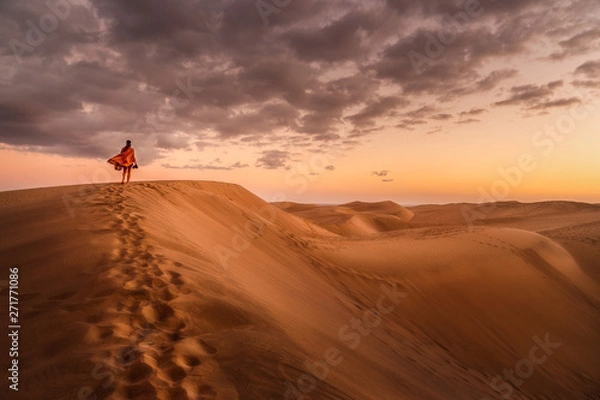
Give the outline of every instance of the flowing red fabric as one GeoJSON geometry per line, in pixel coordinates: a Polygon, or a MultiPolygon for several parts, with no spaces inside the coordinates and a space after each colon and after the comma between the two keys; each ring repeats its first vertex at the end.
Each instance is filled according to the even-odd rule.
{"type": "Polygon", "coordinates": [[[134,148],[125,146],[119,154],[109,159],[108,163],[119,166],[124,167],[129,167],[136,163],[134,148]]]}

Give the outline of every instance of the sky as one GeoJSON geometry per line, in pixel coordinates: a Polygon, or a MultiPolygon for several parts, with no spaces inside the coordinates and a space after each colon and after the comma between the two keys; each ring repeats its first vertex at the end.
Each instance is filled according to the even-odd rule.
{"type": "Polygon", "coordinates": [[[0,2],[0,191],[34,187],[117,181],[121,178],[105,161],[119,152],[127,138],[133,142],[140,168],[133,171],[133,180],[213,180],[238,183],[267,200],[325,203],[390,200],[405,204],[464,202],[566,200],[600,203],[600,3],[596,0],[320,0],[48,0],[0,2]]]}

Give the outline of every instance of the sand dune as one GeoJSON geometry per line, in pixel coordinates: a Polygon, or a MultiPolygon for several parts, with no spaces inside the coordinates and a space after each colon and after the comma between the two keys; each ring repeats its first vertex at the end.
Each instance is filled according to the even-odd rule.
{"type": "Polygon", "coordinates": [[[327,230],[342,236],[349,237],[369,235],[397,230],[413,226],[408,222],[413,218],[413,213],[405,208],[395,203],[388,201],[375,203],[354,202],[337,206],[326,206],[299,204],[290,202],[276,203],[274,205],[285,211],[304,218],[327,230]]]}
{"type": "Polygon", "coordinates": [[[572,223],[573,219],[584,220],[591,215],[594,219],[600,211],[600,206],[581,203],[555,201],[557,202],[530,203],[506,202],[479,205],[473,204],[426,205],[409,208],[415,215],[412,221],[417,225],[464,225],[470,223],[474,225],[491,225],[498,224],[504,226],[509,226],[513,223],[516,227],[534,230],[560,226],[572,223]]]}
{"type": "MultiPolygon", "coordinates": [[[[18,394],[8,390],[5,370],[0,390],[11,399],[219,399],[592,399],[600,396],[600,292],[597,267],[600,218],[595,206],[557,203],[538,206],[503,203],[470,229],[457,215],[461,206],[426,206],[407,209],[393,203],[359,203],[322,207],[289,203],[271,205],[237,185],[214,182],[141,182],[125,186],[109,184],[0,193],[0,219],[3,229],[0,250],[4,266],[20,266],[20,389],[18,394]]],[[[0,345],[9,348],[6,335],[0,345]]]]}

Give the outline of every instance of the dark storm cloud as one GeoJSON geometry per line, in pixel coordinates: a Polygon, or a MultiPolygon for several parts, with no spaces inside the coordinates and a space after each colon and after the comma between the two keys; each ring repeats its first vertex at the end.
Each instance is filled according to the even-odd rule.
{"type": "Polygon", "coordinates": [[[386,0],[386,3],[403,15],[414,16],[412,15],[439,16],[464,12],[468,9],[480,9],[484,12],[489,14],[498,15],[517,12],[528,7],[532,4],[536,4],[535,0],[508,0],[498,1],[458,0],[425,0],[417,2],[410,0],[386,0]]]}
{"type": "MultiPolygon", "coordinates": [[[[344,0],[292,2],[266,17],[257,10],[256,1],[234,0],[223,2],[203,0],[34,0],[0,3],[0,86],[0,142],[57,154],[105,158],[130,137],[147,164],[173,150],[215,148],[232,145],[264,147],[254,165],[268,169],[285,168],[292,155],[284,149],[295,147],[315,152],[341,146],[352,148],[389,125],[408,130],[453,120],[452,101],[485,93],[505,95],[495,105],[515,105],[542,110],[577,103],[577,98],[559,92],[560,86],[514,84],[519,75],[514,63],[503,63],[509,57],[535,58],[534,51],[545,38],[554,44],[544,58],[563,61],[577,54],[578,58],[598,48],[597,0],[540,1],[528,0],[477,1],[473,0],[402,0],[366,1],[344,0]],[[437,106],[420,106],[431,102],[422,96],[437,98],[437,106]]],[[[589,61],[577,68],[572,86],[598,88],[598,61],[589,61]]],[[[462,124],[485,112],[486,104],[457,114],[462,124]]],[[[193,163],[188,168],[234,169],[243,166],[193,163]]]]}
{"type": "Polygon", "coordinates": [[[405,93],[435,95],[445,101],[460,95],[489,91],[502,81],[515,75],[517,71],[511,70],[494,71],[486,76],[481,76],[479,70],[485,62],[490,62],[502,56],[518,55],[527,52],[526,44],[535,34],[532,28],[524,29],[516,22],[504,22],[494,31],[486,25],[474,25],[472,30],[464,30],[458,33],[451,45],[444,45],[437,39],[440,31],[433,29],[422,29],[401,38],[395,43],[384,50],[382,59],[371,65],[377,77],[394,82],[402,87],[405,93]]]}
{"type": "Polygon", "coordinates": [[[309,61],[325,61],[330,62],[352,60],[367,50],[363,48],[363,36],[372,34],[378,27],[378,21],[372,13],[360,10],[356,10],[348,13],[338,20],[332,22],[320,29],[309,28],[295,29],[288,33],[283,38],[288,40],[292,48],[301,59],[309,61]]]}

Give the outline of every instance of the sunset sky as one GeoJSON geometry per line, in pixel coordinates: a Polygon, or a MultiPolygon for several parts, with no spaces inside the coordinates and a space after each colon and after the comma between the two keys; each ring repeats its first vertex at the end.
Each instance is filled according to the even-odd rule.
{"type": "Polygon", "coordinates": [[[596,0],[378,0],[225,0],[48,0],[0,2],[0,190],[120,180],[120,176],[105,162],[131,138],[141,168],[133,172],[133,180],[178,179],[216,180],[238,183],[267,200],[331,203],[393,199],[401,204],[564,199],[600,203],[600,2],[596,0]]]}

